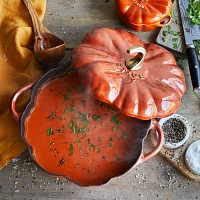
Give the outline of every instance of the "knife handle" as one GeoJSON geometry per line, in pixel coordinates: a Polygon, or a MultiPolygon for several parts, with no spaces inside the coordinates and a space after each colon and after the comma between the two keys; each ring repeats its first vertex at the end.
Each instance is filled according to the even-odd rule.
{"type": "Polygon", "coordinates": [[[200,69],[199,62],[196,52],[195,48],[187,48],[186,51],[188,59],[190,73],[192,82],[193,88],[199,88],[200,86],[200,69]]]}

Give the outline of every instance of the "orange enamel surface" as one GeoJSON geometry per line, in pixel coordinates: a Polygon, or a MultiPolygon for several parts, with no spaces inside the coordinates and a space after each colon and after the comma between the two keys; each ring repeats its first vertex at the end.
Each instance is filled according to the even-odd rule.
{"type": "Polygon", "coordinates": [[[26,142],[33,148],[32,155],[36,162],[45,170],[50,173],[67,177],[71,180],[80,185],[98,185],[106,183],[111,178],[123,174],[133,166],[140,157],[142,149],[142,141],[145,136],[150,125],[150,120],[146,121],[136,119],[126,116],[115,110],[110,106],[99,101],[92,97],[85,91],[81,88],[77,72],[72,72],[64,78],[58,79],[51,82],[42,89],[36,98],[34,107],[25,121],[26,129],[24,135],[26,142]]]}
{"type": "Polygon", "coordinates": [[[119,109],[123,113],[129,116],[145,120],[155,118],[161,118],[166,117],[176,112],[180,105],[182,97],[186,88],[184,75],[181,69],[176,64],[176,62],[172,54],[163,48],[155,44],[146,44],[142,41],[134,34],[121,29],[116,29],[103,27],[95,29],[86,35],[81,44],[72,51],[72,67],[79,71],[78,72],[84,87],[91,91],[92,95],[96,98],[102,101],[110,104],[119,109]],[[135,56],[135,55],[127,53],[127,50],[136,46],[140,46],[146,49],[146,55],[141,69],[135,70],[133,71],[128,69],[125,64],[126,60],[135,56]]]}

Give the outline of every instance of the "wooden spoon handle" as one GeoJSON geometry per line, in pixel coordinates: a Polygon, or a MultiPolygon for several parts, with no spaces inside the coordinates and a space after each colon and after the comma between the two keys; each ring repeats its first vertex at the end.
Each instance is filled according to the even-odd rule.
{"type": "Polygon", "coordinates": [[[49,32],[40,21],[37,13],[35,9],[31,0],[23,0],[23,1],[27,8],[31,17],[32,21],[35,34],[36,37],[40,36],[40,37],[42,36],[42,32],[49,32]]]}

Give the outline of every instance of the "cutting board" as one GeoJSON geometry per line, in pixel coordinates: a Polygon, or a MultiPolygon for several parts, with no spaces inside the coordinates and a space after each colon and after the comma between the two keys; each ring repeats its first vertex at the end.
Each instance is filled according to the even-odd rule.
{"type": "MultiPolygon", "coordinates": [[[[165,158],[174,166],[184,175],[188,178],[194,181],[200,182],[200,176],[193,173],[189,170],[185,164],[185,158],[184,160],[185,153],[190,144],[197,140],[200,140],[200,135],[199,131],[190,124],[191,128],[190,137],[182,147],[175,149],[168,149],[164,147],[163,146],[159,153],[165,158]]],[[[152,142],[155,147],[156,144],[156,138],[155,134],[150,133],[150,137],[152,142]]]]}
{"type": "Polygon", "coordinates": [[[184,35],[182,30],[182,26],[181,22],[179,9],[178,6],[178,0],[174,0],[173,2],[172,13],[172,21],[170,25],[162,28],[161,29],[156,39],[156,43],[166,48],[170,51],[181,56],[185,56],[185,50],[186,50],[185,46],[184,35]],[[168,33],[165,37],[165,33],[168,32],[169,28],[169,26],[171,30],[174,31],[174,34],[168,33]],[[176,36],[175,34],[177,33],[178,35],[176,36]]]}

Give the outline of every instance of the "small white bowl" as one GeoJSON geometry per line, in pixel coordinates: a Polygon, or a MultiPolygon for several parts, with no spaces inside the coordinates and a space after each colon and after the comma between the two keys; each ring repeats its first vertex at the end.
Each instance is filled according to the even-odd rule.
{"type": "Polygon", "coordinates": [[[165,148],[174,149],[181,147],[187,140],[189,137],[191,131],[191,127],[189,122],[182,116],[177,114],[174,114],[170,116],[169,117],[160,119],[159,123],[161,126],[162,128],[163,126],[163,124],[168,120],[172,118],[175,118],[181,121],[185,126],[186,130],[185,137],[180,141],[176,143],[171,143],[164,141],[164,144],[163,145],[165,148]]]}
{"type": "Polygon", "coordinates": [[[191,144],[190,145],[187,149],[185,155],[185,163],[189,170],[194,173],[198,175],[200,175],[200,140],[198,140],[196,141],[191,144]]]}

